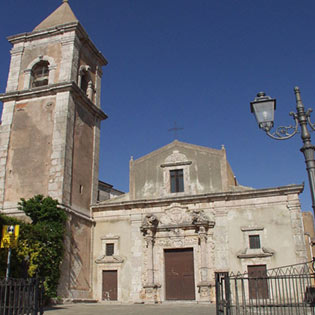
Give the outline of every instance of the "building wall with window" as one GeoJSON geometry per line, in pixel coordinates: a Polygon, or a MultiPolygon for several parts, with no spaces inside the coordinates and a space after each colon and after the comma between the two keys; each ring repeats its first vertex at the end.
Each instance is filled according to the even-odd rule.
{"type": "Polygon", "coordinates": [[[186,144],[175,140],[174,142],[162,148],[134,161],[130,161],[130,199],[154,198],[158,198],[162,196],[174,196],[174,192],[178,195],[186,195],[210,193],[229,190],[236,186],[236,180],[229,164],[226,159],[226,155],[224,147],[219,150],[186,144]],[[181,191],[171,191],[172,185],[170,174],[177,172],[177,177],[181,174],[181,185],[178,178],[177,178],[178,184],[182,187],[181,191]]]}
{"type": "Polygon", "coordinates": [[[106,301],[117,300],[121,302],[154,303],[178,300],[191,300],[210,303],[215,301],[215,272],[248,272],[252,275],[274,267],[303,262],[307,260],[301,211],[298,195],[303,191],[303,185],[293,185],[273,188],[255,189],[238,185],[227,161],[225,149],[217,150],[176,141],[141,158],[130,161],[130,192],[91,207],[96,224],[94,229],[93,284],[94,299],[106,301]]]}

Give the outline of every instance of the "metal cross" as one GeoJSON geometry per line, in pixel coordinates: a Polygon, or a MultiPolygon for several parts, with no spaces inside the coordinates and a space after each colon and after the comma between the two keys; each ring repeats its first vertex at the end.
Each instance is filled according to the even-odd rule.
{"type": "Polygon", "coordinates": [[[175,123],[174,121],[174,127],[167,130],[170,132],[172,132],[173,130],[174,134],[174,139],[177,139],[177,133],[179,130],[183,130],[184,128],[177,127],[176,121],[175,123]]]}

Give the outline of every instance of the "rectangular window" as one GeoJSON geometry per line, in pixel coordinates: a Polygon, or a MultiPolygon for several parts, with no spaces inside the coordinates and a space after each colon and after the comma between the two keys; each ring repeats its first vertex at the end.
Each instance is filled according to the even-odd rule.
{"type": "Polygon", "coordinates": [[[257,249],[261,248],[260,241],[260,236],[258,235],[249,235],[249,248],[252,249],[257,249]]]}
{"type": "Polygon", "coordinates": [[[249,298],[252,299],[266,299],[269,297],[268,290],[267,274],[266,265],[250,265],[246,267],[248,268],[249,293],[249,298]]]}
{"type": "Polygon", "coordinates": [[[107,243],[106,246],[106,256],[113,256],[114,252],[114,243],[107,243]]]}
{"type": "Polygon", "coordinates": [[[177,170],[171,170],[170,173],[171,193],[182,192],[184,192],[184,182],[183,173],[183,169],[179,169],[177,170]]]}

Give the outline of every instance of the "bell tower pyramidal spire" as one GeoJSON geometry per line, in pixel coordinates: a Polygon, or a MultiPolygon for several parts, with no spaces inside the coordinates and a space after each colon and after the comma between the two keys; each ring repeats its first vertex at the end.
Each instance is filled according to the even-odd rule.
{"type": "Polygon", "coordinates": [[[60,25],[61,24],[65,24],[73,22],[78,22],[78,20],[72,10],[67,0],[63,0],[62,4],[53,12],[45,19],[38,25],[34,28],[34,31],[45,29],[60,25]]]}
{"type": "Polygon", "coordinates": [[[90,204],[96,201],[98,185],[100,122],[108,117],[101,109],[100,99],[102,68],[108,63],[92,42],[70,7],[68,1],[63,0],[60,6],[30,32],[11,36],[7,39],[12,45],[10,66],[6,90],[0,97],[3,104],[2,123],[0,127],[0,159],[1,163],[0,180],[0,211],[5,214],[18,216],[22,215],[16,207],[20,198],[29,198],[39,194],[57,199],[69,214],[70,232],[78,247],[75,252],[69,249],[65,257],[65,268],[74,265],[82,267],[71,270],[71,279],[64,277],[62,295],[69,295],[70,290],[80,289],[81,295],[89,292],[89,282],[80,283],[80,279],[89,279],[90,257],[90,242],[92,221],[90,217],[90,204]],[[80,234],[76,233],[76,229],[80,229],[80,234]]]}

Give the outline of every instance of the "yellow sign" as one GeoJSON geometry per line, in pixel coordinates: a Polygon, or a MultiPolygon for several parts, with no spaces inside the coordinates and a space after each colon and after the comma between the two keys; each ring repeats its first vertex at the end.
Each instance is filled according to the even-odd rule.
{"type": "Polygon", "coordinates": [[[1,244],[1,248],[6,248],[11,247],[9,248],[16,246],[19,234],[19,225],[4,225],[2,229],[2,235],[1,244]]]}

